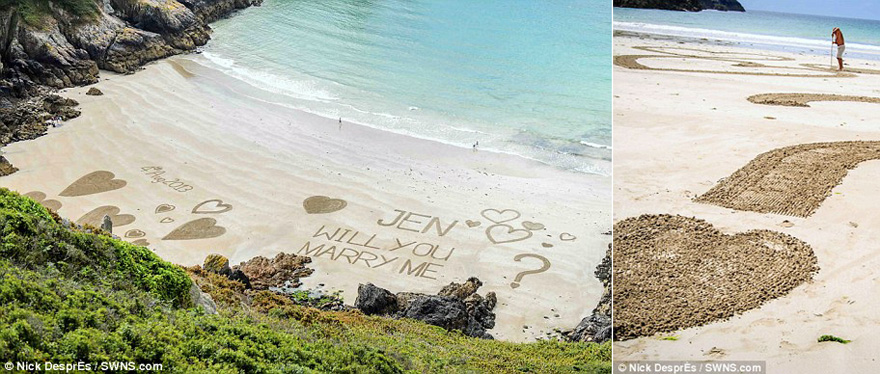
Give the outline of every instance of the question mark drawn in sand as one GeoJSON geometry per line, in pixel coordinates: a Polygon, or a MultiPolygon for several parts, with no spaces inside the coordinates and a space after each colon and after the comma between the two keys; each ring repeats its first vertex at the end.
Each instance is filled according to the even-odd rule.
{"type": "Polygon", "coordinates": [[[550,261],[546,258],[540,255],[527,253],[523,253],[515,256],[514,261],[520,262],[524,258],[529,257],[536,258],[542,261],[543,263],[542,267],[538,269],[526,271],[521,272],[516,275],[514,282],[510,283],[510,287],[515,289],[519,287],[521,281],[524,276],[532,274],[536,274],[544,272],[549,269],[551,265],[550,261]]]}

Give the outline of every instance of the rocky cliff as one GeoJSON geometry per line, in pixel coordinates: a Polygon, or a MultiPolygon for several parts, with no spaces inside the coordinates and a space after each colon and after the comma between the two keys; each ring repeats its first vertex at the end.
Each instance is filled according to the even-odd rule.
{"type": "Polygon", "coordinates": [[[666,10],[689,11],[713,10],[728,11],[745,11],[742,5],[736,0],[614,0],[612,4],[616,7],[659,9],[666,10]]]}
{"type": "Polygon", "coordinates": [[[211,29],[208,23],[229,15],[236,10],[260,4],[262,0],[73,0],[45,2],[46,7],[36,6],[37,0],[20,0],[0,9],[0,146],[12,141],[34,138],[45,133],[46,120],[63,114],[44,104],[43,97],[54,89],[96,83],[100,68],[121,73],[131,73],[147,62],[190,51],[208,42],[211,29]]]}

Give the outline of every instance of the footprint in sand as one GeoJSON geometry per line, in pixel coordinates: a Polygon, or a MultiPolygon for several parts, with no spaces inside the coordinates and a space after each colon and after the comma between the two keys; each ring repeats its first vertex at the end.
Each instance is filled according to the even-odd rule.
{"type": "Polygon", "coordinates": [[[48,209],[56,212],[62,207],[62,203],[56,200],[52,199],[46,200],[46,194],[42,192],[38,191],[32,191],[25,194],[24,195],[34,200],[42,205],[48,209]]]}
{"type": "Polygon", "coordinates": [[[120,214],[120,208],[113,206],[101,206],[87,213],[75,222],[81,225],[89,225],[98,227],[102,224],[104,215],[109,216],[112,222],[114,227],[124,226],[133,223],[135,220],[135,216],[128,214],[120,214]]]}

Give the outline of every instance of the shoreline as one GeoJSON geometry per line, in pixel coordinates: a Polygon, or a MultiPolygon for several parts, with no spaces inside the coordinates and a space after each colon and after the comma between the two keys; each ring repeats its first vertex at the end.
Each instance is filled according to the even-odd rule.
{"type": "Polygon", "coordinates": [[[108,74],[96,85],[104,96],[84,96],[87,87],[64,89],[62,95],[79,99],[83,115],[37,139],[8,145],[5,155],[22,170],[3,179],[3,185],[23,193],[38,191],[61,203],[60,215],[74,219],[103,206],[117,216],[133,215],[134,223],[118,227],[117,235],[129,241],[144,240],[164,259],[186,265],[199,264],[209,253],[221,253],[237,263],[258,255],[270,257],[279,252],[300,254],[314,250],[317,242],[306,249],[322,229],[346,228],[363,234],[359,238],[345,237],[338,253],[312,254],[315,274],[306,279],[306,286],[342,290],[347,303],[354,302],[357,284],[369,282],[398,291],[430,292],[445,284],[477,275],[485,284],[483,289],[498,293],[497,326],[489,332],[502,340],[529,341],[557,329],[570,330],[595,307],[602,293],[602,284],[591,274],[604,256],[610,228],[610,177],[567,172],[516,156],[460,148],[343,122],[341,131],[336,120],[268,103],[278,97],[194,62],[199,56],[183,55],[151,63],[135,75],[108,74]],[[72,181],[97,170],[106,170],[127,184],[121,189],[74,197],[59,196],[72,181]],[[394,241],[428,243],[398,260],[395,269],[376,269],[381,260],[364,267],[365,259],[393,247],[394,241]],[[518,273],[540,263],[541,256],[553,264],[541,274],[523,276],[520,288],[509,286],[518,273]],[[394,228],[378,223],[393,221],[398,210],[415,214],[394,228]],[[493,215],[513,208],[522,217],[510,222],[493,215]],[[336,198],[347,202],[339,212],[322,212],[333,208],[336,198]],[[193,188],[182,193],[169,188],[179,182],[193,188]],[[173,228],[181,223],[202,221],[182,231],[173,228]],[[158,214],[158,204],[174,205],[175,209],[158,214]],[[307,202],[308,197],[329,196],[331,201],[307,202]],[[421,252],[432,246],[429,266],[421,252]],[[200,212],[206,202],[216,213],[200,212]],[[521,261],[512,259],[516,254],[532,254],[521,261]],[[430,231],[412,231],[417,222],[430,231]],[[217,213],[225,204],[233,206],[229,211],[217,213]],[[454,255],[444,257],[447,248],[454,248],[454,255]],[[491,228],[487,215],[499,222],[491,228]]]}

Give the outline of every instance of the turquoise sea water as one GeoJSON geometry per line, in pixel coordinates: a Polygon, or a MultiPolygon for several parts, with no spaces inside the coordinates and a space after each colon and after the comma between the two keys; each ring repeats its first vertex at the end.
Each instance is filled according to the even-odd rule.
{"type": "Polygon", "coordinates": [[[831,42],[830,35],[833,27],[840,27],[844,33],[848,56],[856,58],[880,60],[880,21],[759,11],[732,12],[705,11],[701,12],[682,12],[621,8],[613,8],[614,30],[631,31],[684,37],[705,38],[733,42],[759,48],[825,55],[831,54],[831,42]]]}
{"type": "Polygon", "coordinates": [[[509,0],[418,0],[346,1],[266,0],[261,7],[248,9],[227,20],[215,23],[211,41],[202,53],[216,67],[236,77],[290,98],[296,107],[327,116],[469,148],[478,140],[481,148],[517,154],[572,171],[603,174],[610,174],[611,140],[611,9],[604,0],[513,1],[509,0]]]}

